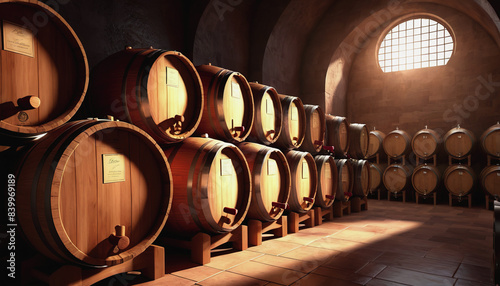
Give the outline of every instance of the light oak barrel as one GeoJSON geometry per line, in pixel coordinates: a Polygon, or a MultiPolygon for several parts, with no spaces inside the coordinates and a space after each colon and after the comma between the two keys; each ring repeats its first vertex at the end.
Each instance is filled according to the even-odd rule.
{"type": "Polygon", "coordinates": [[[250,83],[254,100],[254,109],[255,109],[253,126],[250,135],[247,139],[251,141],[266,145],[270,145],[276,141],[281,133],[282,128],[283,114],[280,98],[276,90],[272,87],[256,83],[250,83]]]}
{"type": "Polygon", "coordinates": [[[226,69],[210,65],[201,65],[196,67],[202,81],[205,101],[205,105],[201,122],[195,134],[199,135],[208,134],[210,138],[214,138],[233,143],[238,143],[244,141],[250,134],[253,127],[255,109],[253,95],[249,84],[246,79],[242,74],[226,69]]]}
{"type": "Polygon", "coordinates": [[[492,165],[483,169],[480,175],[481,184],[484,190],[489,194],[494,197],[496,197],[500,196],[500,166],[498,165],[492,165]]]}
{"type": "Polygon", "coordinates": [[[98,120],[82,120],[68,123],[50,133],[29,150],[21,162],[17,178],[18,183],[16,196],[18,220],[23,232],[30,242],[39,252],[56,261],[96,267],[109,266],[122,263],[138,256],[152,244],[161,231],[169,214],[172,198],[172,177],[169,166],[162,151],[152,138],[139,128],[128,123],[98,120]],[[121,239],[116,231],[117,225],[124,234],[121,239]],[[122,241],[128,239],[130,244],[123,246],[122,241]]]}
{"type": "Polygon", "coordinates": [[[358,160],[352,159],[351,162],[353,166],[353,188],[352,190],[353,196],[359,197],[363,197],[367,196],[370,190],[370,163],[366,160],[358,160]]]}
{"type": "Polygon", "coordinates": [[[369,143],[366,158],[372,158],[376,156],[377,154],[381,154],[383,151],[383,141],[386,135],[382,131],[378,130],[371,130],[369,133],[369,143]]]}
{"type": "Polygon", "coordinates": [[[301,151],[308,152],[314,155],[321,151],[324,144],[325,136],[325,115],[323,111],[319,106],[315,105],[304,105],[304,109],[306,114],[305,137],[303,143],[299,148],[301,151]]]}
{"type": "Polygon", "coordinates": [[[443,137],[444,144],[443,145],[445,150],[448,155],[454,158],[460,159],[468,156],[471,152],[473,146],[475,142],[475,137],[473,133],[469,130],[457,126],[457,127],[450,129],[443,137]]]}
{"type": "Polygon", "coordinates": [[[252,194],[252,180],[248,164],[242,152],[233,144],[213,139],[191,137],[178,144],[165,146],[164,150],[174,175],[173,186],[173,199],[172,208],[164,230],[166,234],[183,238],[189,238],[200,232],[212,234],[220,234],[230,232],[238,227],[244,220],[248,211],[252,194]]]}
{"type": "Polygon", "coordinates": [[[440,135],[435,131],[426,127],[415,134],[412,139],[411,143],[412,149],[415,154],[421,158],[426,159],[433,157],[433,155],[437,154],[439,150],[441,139],[440,135]]]}
{"type": "Polygon", "coordinates": [[[283,114],[282,121],[282,130],[280,135],[277,140],[273,145],[274,146],[283,150],[290,150],[299,148],[303,143],[305,136],[306,116],[304,106],[300,98],[291,96],[283,95],[279,95],[283,114]]]}
{"type": "Polygon", "coordinates": [[[71,119],[80,107],[86,94],[89,80],[89,69],[85,51],[78,37],[68,23],[54,10],[42,2],[22,0],[15,1],[9,0],[0,0],[0,32],[5,42],[0,52],[0,140],[4,146],[20,145],[39,138],[46,133],[62,125],[71,119]],[[16,41],[20,41],[20,34],[25,41],[16,45],[16,41]],[[36,25],[41,19],[44,21],[44,25],[36,25]]]}
{"type": "Polygon", "coordinates": [[[476,179],[475,173],[471,167],[464,165],[451,165],[445,170],[443,174],[443,178],[444,184],[449,193],[455,196],[459,196],[459,197],[468,195],[472,190],[474,186],[474,182],[476,179]]]}
{"type": "Polygon", "coordinates": [[[310,153],[298,151],[289,151],[285,154],[290,168],[292,182],[289,200],[289,204],[290,210],[299,213],[305,213],[313,207],[317,189],[318,180],[316,164],[314,158],[310,153]]]}
{"type": "Polygon", "coordinates": [[[338,172],[335,161],[333,156],[325,155],[318,155],[314,157],[315,159],[316,165],[318,173],[318,180],[316,196],[315,201],[315,205],[325,209],[329,208],[334,203],[338,185],[338,172]]]}
{"type": "Polygon", "coordinates": [[[411,150],[410,141],[411,143],[411,138],[409,134],[403,130],[397,129],[392,131],[387,134],[383,141],[383,148],[386,154],[391,158],[397,159],[406,156],[411,150]]]}
{"type": "Polygon", "coordinates": [[[88,107],[95,115],[104,117],[110,115],[117,119],[131,123],[146,131],[160,144],[180,142],[194,133],[201,120],[204,104],[203,92],[200,78],[194,66],[187,57],[178,52],[158,49],[135,49],[128,47],[123,50],[108,57],[92,70],[88,102],[88,107]]]}
{"type": "Polygon", "coordinates": [[[384,185],[388,191],[388,192],[393,193],[398,193],[406,189],[410,184],[411,180],[411,176],[413,172],[413,167],[410,165],[392,164],[387,167],[384,172],[383,177],[383,181],[384,185]]]}
{"type": "Polygon", "coordinates": [[[433,193],[437,191],[441,180],[442,170],[436,166],[427,164],[423,164],[416,167],[413,171],[412,177],[411,178],[413,187],[416,192],[421,195],[425,196],[433,193]]]}
{"type": "Polygon", "coordinates": [[[352,192],[354,179],[353,181],[353,172],[354,172],[352,164],[349,159],[335,159],[336,164],[338,172],[338,184],[336,196],[336,200],[341,201],[345,201],[347,192],[348,193],[352,194],[352,192]]]}
{"type": "Polygon", "coordinates": [[[498,123],[486,129],[483,133],[480,139],[481,146],[485,153],[491,156],[496,158],[500,158],[500,123],[498,123]]]}
{"type": "Polygon", "coordinates": [[[326,133],[325,146],[334,146],[334,151],[335,157],[340,158],[344,158],[347,153],[349,146],[349,124],[346,118],[338,116],[326,115],[326,133]]]}
{"type": "Polygon", "coordinates": [[[382,185],[383,179],[383,174],[385,170],[385,166],[381,164],[374,163],[370,163],[370,167],[369,170],[370,176],[369,180],[370,184],[370,191],[374,191],[380,188],[383,184],[382,185]]]}
{"type": "Polygon", "coordinates": [[[366,125],[357,123],[350,123],[349,126],[349,146],[348,153],[351,158],[358,159],[364,159],[368,153],[369,141],[369,132],[366,125]]]}
{"type": "Polygon", "coordinates": [[[250,207],[247,214],[247,218],[265,221],[274,221],[280,218],[287,206],[291,187],[291,176],[289,167],[285,156],[280,150],[255,143],[244,142],[237,145],[245,157],[249,166],[252,177],[252,183],[253,189],[250,207]]]}

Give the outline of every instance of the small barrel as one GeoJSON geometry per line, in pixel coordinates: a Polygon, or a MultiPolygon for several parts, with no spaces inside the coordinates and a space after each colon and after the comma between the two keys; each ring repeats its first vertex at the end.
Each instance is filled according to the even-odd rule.
{"type": "Polygon", "coordinates": [[[215,234],[227,233],[237,228],[243,221],[248,211],[252,193],[252,180],[248,165],[242,152],[233,144],[213,139],[191,137],[178,144],[166,147],[164,150],[170,164],[172,171],[175,175],[173,183],[173,198],[172,209],[164,231],[168,235],[189,238],[200,232],[215,234]]]}
{"type": "Polygon", "coordinates": [[[299,213],[305,213],[313,207],[317,190],[318,178],[316,164],[314,158],[310,153],[297,151],[287,151],[286,156],[291,172],[292,187],[290,192],[289,203],[290,210],[299,213]]]}
{"type": "Polygon", "coordinates": [[[92,70],[89,92],[88,108],[92,110],[93,114],[104,117],[110,115],[117,119],[131,123],[146,131],[159,143],[172,143],[179,142],[192,135],[200,123],[204,102],[201,81],[195,68],[188,58],[178,52],[158,49],[135,49],[129,47],[108,57],[92,70]]]}
{"type": "Polygon", "coordinates": [[[379,154],[383,152],[383,141],[386,135],[382,131],[373,129],[369,133],[369,142],[368,151],[366,157],[367,158],[372,158],[379,154]]]}
{"type": "Polygon", "coordinates": [[[256,83],[250,83],[254,100],[254,107],[255,109],[253,126],[248,140],[262,144],[269,145],[276,142],[281,132],[282,126],[282,121],[283,113],[280,99],[276,90],[272,87],[256,83]]]}
{"type": "Polygon", "coordinates": [[[247,214],[247,218],[269,222],[279,219],[288,205],[288,201],[291,185],[291,175],[285,155],[280,150],[254,143],[244,142],[237,145],[245,157],[249,166],[252,177],[253,192],[250,207],[247,214]]]}
{"type": "Polygon", "coordinates": [[[333,203],[335,199],[336,194],[338,185],[338,171],[333,157],[328,155],[316,155],[315,158],[316,165],[318,173],[318,179],[317,190],[316,194],[315,205],[325,209],[330,207],[333,203]]]}
{"type": "Polygon", "coordinates": [[[468,195],[472,191],[474,184],[475,178],[475,174],[473,170],[469,166],[463,165],[451,165],[444,171],[443,176],[443,180],[446,188],[450,194],[459,197],[468,195]]]}
{"type": "Polygon", "coordinates": [[[489,194],[494,197],[496,197],[500,196],[500,166],[498,165],[492,165],[483,169],[480,175],[481,184],[484,190],[489,194]]]}
{"type": "Polygon", "coordinates": [[[352,192],[353,196],[358,197],[363,197],[367,196],[370,190],[370,163],[366,160],[358,160],[352,159],[351,161],[353,168],[353,187],[352,192]]]}
{"type": "Polygon", "coordinates": [[[393,193],[397,193],[402,191],[410,185],[411,177],[413,171],[413,167],[409,165],[393,164],[388,166],[384,172],[383,177],[383,181],[384,185],[388,191],[388,192],[393,193]]]}
{"type": "Polygon", "coordinates": [[[475,141],[475,137],[473,133],[466,129],[462,128],[458,125],[457,127],[453,128],[446,133],[443,137],[444,143],[444,148],[447,154],[452,157],[458,159],[466,157],[470,154],[475,141]]]}
{"type": "Polygon", "coordinates": [[[398,129],[394,130],[387,134],[383,141],[383,147],[385,152],[389,157],[397,159],[403,157],[410,152],[411,148],[410,146],[411,138],[408,133],[404,131],[397,128],[398,129]]]}
{"type": "Polygon", "coordinates": [[[281,133],[277,140],[273,146],[277,147],[284,150],[289,150],[299,148],[302,144],[304,140],[305,136],[306,115],[305,114],[304,106],[300,98],[296,97],[283,95],[279,95],[282,107],[283,114],[283,118],[282,129],[281,133]]]}
{"type": "Polygon", "coordinates": [[[350,198],[352,194],[354,173],[352,164],[349,159],[335,159],[336,164],[338,172],[338,180],[336,198],[337,201],[345,201],[348,193],[350,198]]]}
{"type": "Polygon", "coordinates": [[[349,126],[349,146],[348,153],[351,158],[360,159],[364,159],[368,153],[369,139],[369,133],[366,124],[351,123],[349,126]]]}
{"type": "Polygon", "coordinates": [[[69,24],[53,9],[40,1],[18,0],[0,0],[0,31],[2,44],[0,50],[0,69],[2,73],[0,80],[0,145],[7,146],[22,145],[39,138],[47,132],[59,127],[71,119],[83,103],[89,80],[89,69],[86,54],[81,42],[69,24]]]}
{"type": "Polygon", "coordinates": [[[412,149],[416,156],[421,158],[426,159],[433,157],[433,155],[437,154],[439,149],[439,143],[441,142],[441,138],[439,134],[435,131],[426,127],[418,132],[413,136],[411,143],[412,149]]]}
{"type": "Polygon", "coordinates": [[[412,184],[415,191],[421,195],[425,196],[431,194],[437,190],[440,184],[441,176],[441,172],[436,166],[427,164],[423,164],[416,167],[413,172],[411,180],[412,180],[412,184]]]}
{"type": "Polygon", "coordinates": [[[325,134],[325,114],[319,106],[315,105],[304,105],[306,116],[306,121],[305,136],[304,140],[302,144],[299,148],[301,151],[308,152],[314,155],[321,151],[324,144],[325,134]]]}
{"type": "Polygon", "coordinates": [[[326,115],[326,133],[325,146],[333,146],[335,156],[339,158],[345,158],[349,147],[349,124],[346,118],[338,116],[326,115]]]}
{"type": "Polygon", "coordinates": [[[205,106],[203,112],[202,120],[196,132],[197,135],[208,134],[210,137],[233,143],[238,143],[243,141],[249,136],[253,126],[254,114],[254,102],[252,92],[249,84],[244,76],[237,72],[210,65],[202,65],[196,67],[202,81],[205,101],[205,106]]]}
{"type": "Polygon", "coordinates": [[[383,174],[385,170],[384,166],[380,164],[372,163],[370,163],[369,171],[370,173],[369,183],[370,187],[370,192],[371,192],[375,191],[381,187],[383,180],[383,174]]]}
{"type": "Polygon", "coordinates": [[[497,123],[497,124],[490,127],[483,133],[480,139],[482,149],[489,155],[496,158],[500,158],[500,123],[497,123]]]}
{"type": "Polygon", "coordinates": [[[160,233],[167,219],[172,201],[172,175],[164,153],[149,135],[137,127],[124,122],[93,120],[83,120],[68,123],[51,132],[28,151],[19,168],[16,199],[19,223],[25,236],[38,251],[50,258],[59,261],[94,267],[109,266],[122,263],[136,257],[149,247],[160,233]]]}

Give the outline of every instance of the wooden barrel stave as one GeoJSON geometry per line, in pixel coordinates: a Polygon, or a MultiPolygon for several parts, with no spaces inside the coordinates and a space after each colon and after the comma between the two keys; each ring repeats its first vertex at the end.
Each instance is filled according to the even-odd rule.
{"type": "Polygon", "coordinates": [[[451,165],[444,171],[443,176],[443,180],[446,188],[450,194],[459,197],[468,195],[472,190],[474,186],[475,174],[471,167],[464,165],[451,165]]]}
{"type": "Polygon", "coordinates": [[[367,153],[366,157],[368,158],[372,158],[384,151],[383,150],[383,141],[386,135],[382,131],[378,130],[373,130],[369,132],[369,144],[367,153]]]}
{"type": "Polygon", "coordinates": [[[316,194],[318,181],[316,164],[314,159],[310,153],[297,151],[289,151],[285,154],[290,168],[292,182],[289,200],[289,204],[290,210],[299,213],[305,213],[313,207],[316,194]]]}
{"type": "Polygon", "coordinates": [[[377,190],[378,188],[382,186],[383,178],[383,174],[385,169],[383,165],[375,163],[370,163],[370,180],[369,178],[370,184],[370,192],[377,190]]]}
{"type": "Polygon", "coordinates": [[[281,133],[283,117],[283,113],[280,99],[276,90],[272,87],[256,83],[250,83],[250,85],[254,99],[254,106],[255,110],[253,127],[249,137],[246,139],[248,140],[266,145],[269,145],[275,143],[281,133]]]}
{"type": "Polygon", "coordinates": [[[349,124],[345,117],[326,115],[326,133],[325,146],[334,146],[334,153],[337,158],[345,158],[349,147],[349,124]]]}
{"type": "Polygon", "coordinates": [[[410,183],[410,179],[413,172],[413,167],[409,165],[393,164],[387,167],[384,172],[383,177],[383,181],[384,185],[388,191],[388,192],[393,193],[398,193],[404,190],[408,187],[410,183]]]}
{"type": "Polygon", "coordinates": [[[481,183],[482,186],[485,191],[490,195],[496,198],[500,196],[500,166],[498,165],[492,165],[483,169],[480,175],[481,183]]]}
{"type": "Polygon", "coordinates": [[[490,127],[484,132],[483,133],[480,140],[482,148],[487,155],[497,158],[500,158],[500,123],[498,123],[490,127]]]}
{"type": "Polygon", "coordinates": [[[352,194],[353,184],[353,167],[351,161],[347,159],[335,159],[336,164],[338,172],[338,184],[336,196],[336,200],[341,202],[346,200],[346,193],[352,194]]]}
{"type": "Polygon", "coordinates": [[[354,160],[354,158],[351,162],[353,166],[353,188],[352,190],[353,196],[359,197],[363,197],[367,196],[370,189],[370,166],[368,161],[364,160],[354,160]]]}
{"type": "Polygon", "coordinates": [[[315,105],[304,105],[304,108],[306,116],[305,132],[305,136],[304,140],[302,144],[299,148],[301,151],[308,152],[314,155],[321,151],[324,144],[325,136],[325,114],[319,106],[315,105]]]}
{"type": "Polygon", "coordinates": [[[461,127],[457,125],[457,127],[450,129],[443,137],[444,144],[443,145],[445,150],[448,155],[454,158],[458,158],[458,159],[466,157],[471,153],[473,146],[475,142],[475,136],[471,131],[461,127]]]}
{"type": "Polygon", "coordinates": [[[411,139],[408,133],[404,130],[396,129],[387,134],[383,141],[383,146],[384,150],[388,157],[395,158],[395,159],[403,157],[410,152],[410,145],[411,139]]]}
{"type": "Polygon", "coordinates": [[[302,101],[297,97],[283,95],[279,95],[281,103],[283,115],[282,120],[282,130],[280,135],[273,146],[285,150],[290,150],[299,148],[303,143],[305,136],[306,115],[302,101]]]}
{"type": "Polygon", "coordinates": [[[365,124],[351,123],[349,126],[349,146],[348,153],[351,158],[358,159],[364,159],[368,153],[369,141],[369,133],[367,128],[365,124]]]}
{"type": "Polygon", "coordinates": [[[411,178],[413,187],[415,191],[419,194],[424,196],[429,195],[435,192],[438,188],[440,184],[441,176],[442,172],[437,166],[427,164],[423,164],[416,167],[413,171],[412,177],[411,178]]]}
{"type": "Polygon", "coordinates": [[[431,129],[425,128],[415,133],[412,139],[411,144],[413,152],[419,157],[425,159],[431,158],[434,155],[438,153],[440,145],[441,139],[440,135],[435,131],[431,129]]]}
{"type": "Polygon", "coordinates": [[[325,155],[318,155],[314,157],[315,159],[316,165],[318,173],[318,180],[316,196],[315,201],[315,205],[325,209],[329,208],[334,202],[337,190],[338,184],[338,172],[335,161],[333,156],[325,155]]]}

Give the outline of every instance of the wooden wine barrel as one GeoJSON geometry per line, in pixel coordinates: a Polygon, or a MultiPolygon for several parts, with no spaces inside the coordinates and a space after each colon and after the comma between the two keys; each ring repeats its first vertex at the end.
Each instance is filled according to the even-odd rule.
{"type": "Polygon", "coordinates": [[[497,124],[490,127],[483,133],[480,140],[482,148],[487,154],[491,156],[496,158],[500,158],[500,123],[497,123],[497,124]]]}
{"type": "Polygon", "coordinates": [[[173,182],[173,198],[172,209],[164,230],[167,235],[189,238],[200,232],[214,234],[227,233],[237,228],[243,221],[248,211],[252,194],[252,181],[248,165],[242,152],[232,144],[213,139],[191,137],[175,145],[167,146],[164,150],[175,178],[173,182]]]}
{"type": "Polygon", "coordinates": [[[66,263],[73,263],[89,266],[109,266],[125,262],[137,256],[147,249],[160,233],[168,216],[172,199],[172,177],[168,163],[162,151],[152,138],[139,128],[128,123],[98,120],[82,120],[68,123],[50,133],[29,150],[22,161],[17,178],[16,202],[18,207],[18,219],[23,232],[33,246],[41,253],[52,259],[66,263]]]}
{"type": "Polygon", "coordinates": [[[398,129],[394,130],[387,134],[383,141],[383,147],[385,152],[389,157],[394,158],[399,158],[403,157],[410,152],[411,148],[410,146],[411,138],[408,133],[403,130],[398,129]]]}
{"type": "Polygon", "coordinates": [[[173,143],[181,141],[193,134],[200,122],[204,105],[204,101],[201,81],[193,64],[179,52],[156,49],[135,49],[128,47],[122,51],[110,56],[92,70],[88,106],[94,114],[104,117],[110,115],[117,119],[131,123],[144,130],[160,143],[173,143]]]}
{"type": "Polygon", "coordinates": [[[288,205],[288,199],[290,194],[291,182],[291,175],[285,155],[280,150],[254,143],[244,142],[237,145],[244,155],[247,161],[252,177],[252,183],[253,189],[250,207],[247,214],[247,218],[265,221],[273,221],[279,219],[288,205]]]}
{"type": "Polygon", "coordinates": [[[357,160],[353,159],[351,161],[353,168],[353,188],[352,190],[353,196],[359,197],[363,197],[367,196],[370,190],[370,163],[366,160],[357,160]]]}
{"type": "Polygon", "coordinates": [[[305,136],[304,140],[302,144],[299,148],[301,151],[308,152],[314,155],[321,151],[324,143],[325,135],[325,115],[321,108],[316,105],[304,105],[306,116],[306,121],[305,136]]]}
{"type": "Polygon", "coordinates": [[[351,123],[349,126],[349,146],[348,153],[351,158],[358,159],[364,159],[368,153],[369,139],[369,133],[367,128],[365,124],[351,123]]]}
{"type": "Polygon", "coordinates": [[[381,187],[383,179],[383,174],[385,170],[384,165],[374,163],[370,163],[369,173],[370,179],[369,177],[370,192],[376,191],[380,187],[381,187]]]}
{"type": "Polygon", "coordinates": [[[39,1],[17,0],[0,0],[0,34],[2,38],[3,45],[0,51],[0,68],[3,72],[0,81],[0,140],[4,146],[24,144],[62,125],[71,119],[83,102],[86,93],[89,80],[89,70],[86,54],[80,41],[70,25],[54,10],[47,5],[39,1]],[[45,25],[38,25],[42,19],[45,25]]]}
{"type": "Polygon", "coordinates": [[[462,158],[466,157],[470,154],[475,141],[475,137],[472,132],[459,126],[453,128],[446,133],[443,137],[444,143],[444,148],[447,154],[454,158],[462,158]]]}
{"type": "Polygon", "coordinates": [[[369,134],[369,142],[368,149],[366,157],[368,158],[372,158],[376,156],[377,154],[381,154],[383,151],[383,141],[386,135],[382,131],[373,129],[375,130],[370,131],[369,134]]]}
{"type": "Polygon", "coordinates": [[[443,176],[443,180],[446,188],[450,194],[459,197],[468,195],[471,192],[474,185],[475,178],[475,174],[473,170],[469,166],[463,165],[451,165],[444,171],[443,176]]]}
{"type": "Polygon", "coordinates": [[[349,146],[349,124],[345,117],[326,115],[326,135],[325,146],[334,146],[334,151],[335,157],[340,158],[344,158],[347,153],[349,146]]]}
{"type": "Polygon", "coordinates": [[[500,166],[498,165],[492,165],[483,169],[480,175],[481,184],[484,190],[489,194],[494,197],[496,197],[500,196],[500,166]]]}
{"type": "Polygon", "coordinates": [[[285,154],[290,168],[292,184],[289,200],[289,204],[290,210],[299,213],[305,213],[313,207],[317,190],[318,178],[316,164],[314,159],[310,153],[297,151],[289,151],[285,154]]]}
{"type": "Polygon", "coordinates": [[[281,133],[277,140],[273,146],[277,147],[284,150],[289,150],[299,148],[303,142],[305,135],[306,116],[305,113],[304,106],[300,98],[296,97],[283,95],[279,95],[282,107],[283,114],[283,118],[282,129],[281,133]]]}
{"type": "Polygon", "coordinates": [[[335,161],[333,156],[325,155],[316,155],[315,158],[316,165],[318,173],[318,180],[316,196],[315,201],[315,205],[325,209],[330,207],[333,203],[335,199],[336,194],[338,185],[338,172],[335,161]]]}
{"type": "Polygon", "coordinates": [[[353,168],[351,161],[347,159],[335,159],[336,164],[338,172],[338,181],[336,197],[336,201],[345,201],[345,193],[352,193],[354,179],[353,168]]]}
{"type": "Polygon", "coordinates": [[[248,140],[266,145],[270,145],[276,141],[281,133],[283,117],[283,113],[280,99],[276,90],[272,87],[256,83],[250,83],[254,100],[254,107],[255,109],[253,126],[248,140]]]}
{"type": "Polygon", "coordinates": [[[416,192],[424,196],[431,194],[437,190],[440,184],[441,176],[441,171],[437,167],[433,165],[424,164],[416,167],[414,170],[411,178],[413,187],[416,192]]]}
{"type": "Polygon", "coordinates": [[[393,193],[397,193],[402,191],[409,186],[411,176],[413,172],[413,167],[409,165],[393,164],[388,166],[384,172],[383,177],[383,181],[384,185],[388,191],[388,192],[393,193]]]}
{"type": "Polygon", "coordinates": [[[426,159],[433,157],[433,155],[437,154],[439,149],[439,143],[441,142],[441,138],[439,134],[435,131],[426,127],[418,132],[413,136],[411,143],[412,149],[416,156],[421,158],[426,159]]]}
{"type": "Polygon", "coordinates": [[[201,135],[206,133],[210,137],[233,143],[238,143],[243,141],[249,136],[253,126],[254,116],[254,100],[250,86],[245,77],[240,73],[210,65],[202,65],[196,67],[203,84],[205,103],[202,120],[195,134],[201,135]]]}

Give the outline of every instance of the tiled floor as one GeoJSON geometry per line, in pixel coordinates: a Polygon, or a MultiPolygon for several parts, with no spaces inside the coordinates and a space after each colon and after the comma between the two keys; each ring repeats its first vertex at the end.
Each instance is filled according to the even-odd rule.
{"type": "Polygon", "coordinates": [[[187,253],[177,253],[167,250],[167,275],[160,280],[143,283],[143,285],[305,285],[426,285],[492,285],[493,228],[493,212],[483,209],[441,205],[435,206],[422,204],[369,200],[369,210],[351,214],[312,228],[301,229],[299,233],[280,238],[272,238],[265,240],[261,246],[253,246],[244,251],[235,251],[221,249],[214,252],[210,263],[202,266],[189,262],[187,253]]]}

